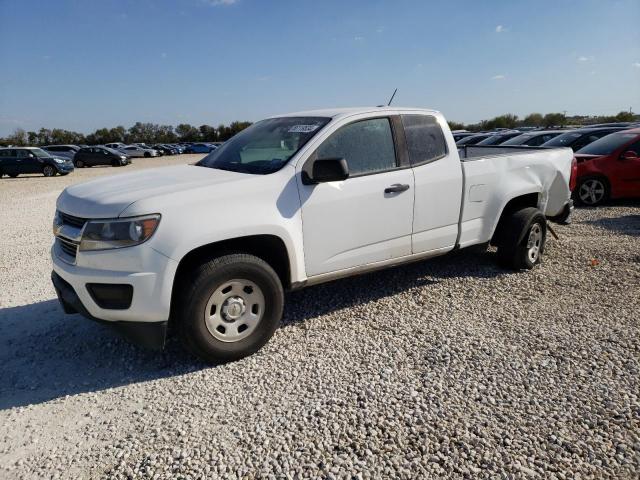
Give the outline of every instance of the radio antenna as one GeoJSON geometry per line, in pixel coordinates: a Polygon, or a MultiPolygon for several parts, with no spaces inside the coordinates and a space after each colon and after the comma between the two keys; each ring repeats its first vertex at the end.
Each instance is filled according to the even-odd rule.
{"type": "Polygon", "coordinates": [[[390,106],[397,92],[397,88],[396,88],[393,93],[387,105],[388,106],[390,106]]]}

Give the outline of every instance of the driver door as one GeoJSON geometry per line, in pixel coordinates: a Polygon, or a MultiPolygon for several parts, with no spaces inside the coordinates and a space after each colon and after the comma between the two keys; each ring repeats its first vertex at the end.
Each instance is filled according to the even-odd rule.
{"type": "Polygon", "coordinates": [[[349,178],[345,180],[304,186],[298,174],[298,185],[301,198],[305,263],[306,272],[308,277],[379,262],[411,254],[411,241],[413,214],[414,182],[412,169],[401,167],[396,148],[391,118],[383,117],[356,121],[341,127],[324,140],[307,161],[326,158],[344,158],[349,166],[349,178]]]}

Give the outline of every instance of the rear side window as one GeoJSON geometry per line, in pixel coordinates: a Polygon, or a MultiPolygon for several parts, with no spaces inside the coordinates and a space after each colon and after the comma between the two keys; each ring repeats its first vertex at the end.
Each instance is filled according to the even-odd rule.
{"type": "Polygon", "coordinates": [[[393,137],[389,118],[376,118],[356,122],[342,127],[334,133],[317,148],[317,158],[345,158],[348,164],[350,176],[354,176],[385,171],[397,167],[393,137]]]}
{"type": "Polygon", "coordinates": [[[0,150],[0,157],[13,157],[14,155],[13,151],[11,150],[0,150]]]}
{"type": "Polygon", "coordinates": [[[444,135],[435,117],[424,115],[401,115],[409,156],[412,166],[420,165],[434,161],[443,157],[447,154],[447,148],[444,135]]]}

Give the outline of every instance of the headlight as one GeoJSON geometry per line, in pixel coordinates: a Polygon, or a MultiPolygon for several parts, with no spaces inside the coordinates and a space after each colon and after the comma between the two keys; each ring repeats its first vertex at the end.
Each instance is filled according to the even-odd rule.
{"type": "Polygon", "coordinates": [[[120,156],[121,160],[126,160],[127,157],[123,155],[120,156]]]}
{"type": "Polygon", "coordinates": [[[120,248],[138,245],[149,239],[155,231],[160,221],[160,214],[149,215],[122,219],[104,220],[91,220],[85,225],[80,245],[80,251],[99,250],[120,248]]]}
{"type": "Polygon", "coordinates": [[[60,164],[65,163],[65,160],[60,158],[56,158],[58,157],[54,158],[54,160],[55,162],[60,164]]]}

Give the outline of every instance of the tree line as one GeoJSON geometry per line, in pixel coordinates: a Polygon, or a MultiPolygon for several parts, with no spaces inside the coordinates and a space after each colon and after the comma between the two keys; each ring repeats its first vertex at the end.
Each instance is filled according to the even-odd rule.
{"type": "Polygon", "coordinates": [[[630,112],[622,111],[616,115],[608,116],[567,116],[562,113],[548,113],[544,115],[540,113],[532,113],[521,119],[516,115],[512,114],[506,114],[498,116],[488,120],[483,120],[474,124],[467,124],[456,122],[449,122],[449,125],[452,130],[460,130],[479,131],[490,130],[498,128],[537,127],[543,127],[545,128],[567,126],[582,126],[600,123],[640,121],[640,116],[630,112]]]}
{"type": "MultiPolygon", "coordinates": [[[[58,144],[93,145],[120,142],[128,144],[133,143],[145,143],[150,144],[188,142],[218,142],[225,141],[249,126],[252,122],[242,121],[235,121],[228,125],[221,124],[217,127],[202,125],[198,127],[184,123],[176,126],[137,122],[127,130],[122,126],[111,128],[101,128],[87,135],[72,131],[56,128],[52,129],[42,128],[36,132],[17,128],[11,135],[0,139],[0,145],[31,146],[38,146],[58,144]]],[[[466,124],[452,121],[448,124],[452,130],[484,131],[499,128],[513,128],[525,126],[546,128],[572,125],[581,126],[598,123],[640,121],[640,115],[623,111],[616,115],[610,116],[567,116],[562,113],[532,113],[521,119],[515,114],[505,114],[473,124],[466,124]]]]}
{"type": "Polygon", "coordinates": [[[51,129],[43,128],[37,131],[26,131],[19,127],[10,135],[4,138],[0,138],[0,145],[31,146],[40,146],[57,144],[96,145],[119,142],[127,144],[136,143],[145,143],[150,144],[188,142],[224,142],[239,132],[251,125],[251,122],[241,121],[235,121],[228,125],[221,124],[216,127],[208,125],[202,125],[198,127],[188,124],[180,124],[176,126],[137,122],[127,130],[122,126],[110,128],[101,128],[89,134],[85,134],[58,128],[51,129]]]}

